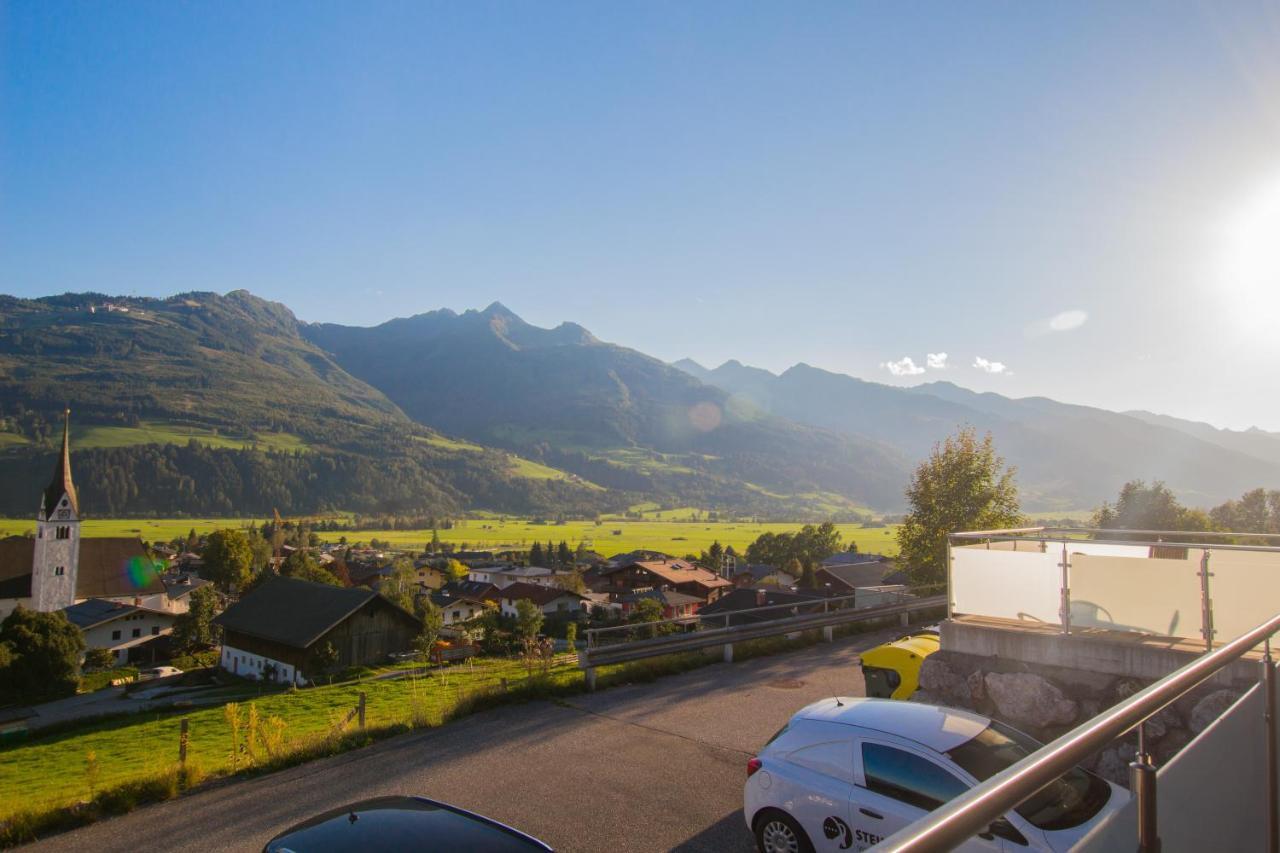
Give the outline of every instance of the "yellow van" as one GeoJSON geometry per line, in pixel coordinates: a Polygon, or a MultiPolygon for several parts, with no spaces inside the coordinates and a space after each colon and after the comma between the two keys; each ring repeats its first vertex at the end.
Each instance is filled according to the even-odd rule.
{"type": "Polygon", "coordinates": [[[925,631],[904,636],[861,653],[861,659],[867,696],[878,698],[907,699],[917,690],[920,668],[925,658],[940,648],[940,639],[937,631],[925,631]]]}

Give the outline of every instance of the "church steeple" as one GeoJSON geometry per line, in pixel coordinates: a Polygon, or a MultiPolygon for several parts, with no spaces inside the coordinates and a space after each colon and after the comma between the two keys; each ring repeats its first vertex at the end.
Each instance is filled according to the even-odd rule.
{"type": "Polygon", "coordinates": [[[44,519],[52,519],[58,506],[65,495],[72,514],[78,517],[78,499],[72,478],[69,443],[69,424],[70,408],[64,410],[64,426],[61,453],[55,467],[52,479],[44,494],[42,506],[42,514],[44,519]]]}

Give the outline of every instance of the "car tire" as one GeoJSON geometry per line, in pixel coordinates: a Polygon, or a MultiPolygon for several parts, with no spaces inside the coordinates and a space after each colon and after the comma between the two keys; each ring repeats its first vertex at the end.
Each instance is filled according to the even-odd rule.
{"type": "Polygon", "coordinates": [[[802,828],[789,814],[776,809],[766,809],[759,814],[754,822],[757,850],[761,853],[814,853],[814,847],[802,828]]]}

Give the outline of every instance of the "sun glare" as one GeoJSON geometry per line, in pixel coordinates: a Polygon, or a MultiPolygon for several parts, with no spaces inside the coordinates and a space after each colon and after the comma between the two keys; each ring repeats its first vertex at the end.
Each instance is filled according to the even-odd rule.
{"type": "Polygon", "coordinates": [[[1275,332],[1280,318],[1280,175],[1249,196],[1226,225],[1222,247],[1220,285],[1221,296],[1230,302],[1232,311],[1246,328],[1275,332]]]}

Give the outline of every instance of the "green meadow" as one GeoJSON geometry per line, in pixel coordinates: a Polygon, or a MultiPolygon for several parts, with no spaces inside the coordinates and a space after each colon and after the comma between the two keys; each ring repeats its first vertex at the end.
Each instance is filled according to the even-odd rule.
{"type": "Polygon", "coordinates": [[[247,447],[258,447],[265,450],[287,451],[306,450],[308,445],[299,437],[288,433],[259,433],[243,436],[229,435],[204,427],[183,425],[171,422],[143,421],[137,426],[104,426],[100,425],[72,426],[72,445],[77,449],[126,447],[147,444],[187,444],[191,439],[210,447],[236,449],[247,447]]]}
{"type": "MultiPolygon", "coordinates": [[[[662,511],[638,520],[571,521],[563,523],[540,523],[524,518],[486,517],[457,520],[453,528],[438,530],[441,541],[483,549],[505,547],[526,548],[534,542],[565,541],[575,548],[580,543],[607,556],[642,548],[656,550],[679,556],[702,551],[716,541],[740,551],[763,532],[792,532],[803,526],[800,522],[776,522],[762,523],[689,520],[699,511],[688,508],[662,511]]],[[[222,528],[261,524],[263,519],[142,519],[88,520],[83,523],[83,536],[138,536],[147,541],[168,541],[195,529],[198,534],[222,528]]],[[[322,532],[321,537],[335,542],[344,535],[349,542],[368,542],[374,538],[406,548],[421,549],[431,540],[431,529],[403,530],[365,529],[356,531],[322,532]]],[[[845,543],[854,542],[860,551],[896,555],[896,525],[866,528],[856,524],[837,524],[845,543]]],[[[34,521],[22,519],[0,519],[0,536],[34,532],[34,521]]]]}

